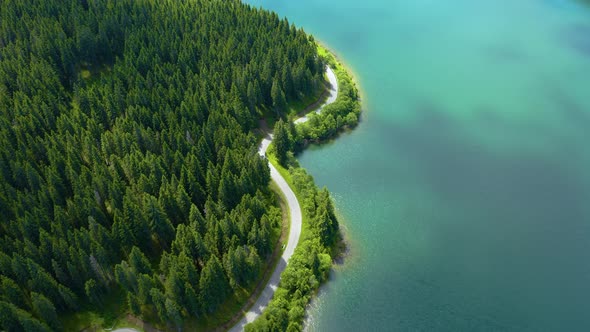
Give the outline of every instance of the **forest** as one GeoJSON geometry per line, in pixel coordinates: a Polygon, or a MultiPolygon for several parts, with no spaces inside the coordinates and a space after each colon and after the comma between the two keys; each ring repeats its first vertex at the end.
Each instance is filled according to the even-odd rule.
{"type": "MultiPolygon", "coordinates": [[[[260,119],[323,87],[323,63],[312,38],[273,13],[250,7],[237,0],[9,0],[0,2],[0,256],[0,329],[11,331],[64,330],[62,315],[88,307],[102,307],[111,293],[120,294],[130,313],[169,327],[182,327],[187,319],[198,319],[214,312],[232,293],[259,279],[262,266],[273,250],[272,235],[280,228],[281,213],[269,189],[270,174],[267,164],[256,152],[258,139],[253,133],[260,119]]],[[[321,199],[330,204],[326,192],[321,199]]]]}
{"type": "Polygon", "coordinates": [[[298,164],[292,156],[302,151],[308,144],[313,143],[321,144],[337,136],[341,133],[355,128],[361,120],[361,110],[360,95],[355,82],[344,66],[323,46],[318,45],[318,50],[323,61],[335,71],[338,82],[339,91],[335,101],[323,107],[320,113],[312,112],[307,114],[309,121],[295,125],[294,123],[279,119],[274,126],[274,140],[268,151],[275,155],[279,164],[287,170],[291,167],[299,168],[298,164]]]}
{"type": "Polygon", "coordinates": [[[336,100],[322,109],[321,113],[308,114],[309,121],[295,125],[291,122],[286,122],[281,119],[274,125],[274,139],[267,153],[269,159],[293,189],[302,207],[303,229],[299,243],[285,270],[281,276],[281,280],[270,303],[259,318],[244,328],[247,332],[261,331],[265,332],[276,331],[287,331],[291,332],[303,330],[305,310],[314,295],[318,292],[320,285],[328,280],[333,258],[342,258],[346,251],[346,243],[340,231],[339,224],[330,194],[326,188],[319,189],[310,175],[303,169],[294,155],[302,150],[310,143],[321,143],[357,126],[360,120],[361,112],[360,94],[352,77],[339,60],[322,46],[318,44],[318,51],[323,59],[335,72],[338,80],[339,90],[336,100]]]}

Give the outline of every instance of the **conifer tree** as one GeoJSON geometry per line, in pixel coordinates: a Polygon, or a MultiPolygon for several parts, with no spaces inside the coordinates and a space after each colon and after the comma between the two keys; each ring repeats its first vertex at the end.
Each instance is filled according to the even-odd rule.
{"type": "Polygon", "coordinates": [[[221,303],[230,288],[220,262],[216,256],[211,256],[201,273],[199,287],[201,290],[201,302],[206,312],[213,312],[221,303]]]}
{"type": "Polygon", "coordinates": [[[274,135],[274,139],[273,141],[278,161],[282,166],[286,166],[288,158],[288,153],[290,149],[290,145],[289,135],[286,124],[284,123],[282,119],[278,119],[280,120],[275,124],[274,135]]]}
{"type": "Polygon", "coordinates": [[[61,325],[58,319],[55,306],[44,296],[40,294],[35,292],[31,292],[31,299],[33,310],[42,321],[43,321],[54,330],[61,330],[61,325]]]}
{"type": "MultiPolygon", "coordinates": [[[[0,259],[0,330],[58,329],[53,316],[100,305],[120,287],[126,290],[122,299],[135,314],[154,309],[163,321],[184,322],[185,315],[199,316],[214,311],[233,291],[229,284],[239,287],[259,277],[258,268],[271,252],[270,173],[267,163],[256,154],[256,119],[272,111],[283,117],[288,103],[307,94],[321,75],[316,46],[302,31],[291,27],[276,15],[241,3],[200,0],[176,2],[120,0],[104,5],[103,1],[45,0],[22,5],[19,1],[2,1],[0,33],[0,211],[2,217],[0,259]]],[[[282,140],[283,161],[297,139],[290,128],[282,140]]]]}

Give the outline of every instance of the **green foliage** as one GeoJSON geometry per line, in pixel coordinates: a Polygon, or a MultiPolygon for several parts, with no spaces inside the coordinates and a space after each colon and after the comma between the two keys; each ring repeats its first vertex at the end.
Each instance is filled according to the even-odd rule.
{"type": "Polygon", "coordinates": [[[31,299],[33,310],[40,319],[48,324],[52,329],[57,330],[61,330],[61,325],[58,319],[55,306],[44,296],[35,292],[31,292],[31,299]]]}
{"type": "Polygon", "coordinates": [[[281,277],[281,282],[271,302],[261,317],[245,327],[247,331],[301,331],[305,307],[322,282],[327,280],[332,262],[331,253],[337,242],[339,235],[338,221],[335,216],[332,202],[326,189],[317,190],[312,177],[306,173],[304,169],[297,167],[292,167],[288,170],[289,174],[290,184],[296,193],[301,204],[306,230],[281,277]]]}
{"type": "Polygon", "coordinates": [[[229,284],[223,270],[220,262],[215,255],[211,257],[203,269],[199,283],[199,287],[202,291],[201,298],[203,305],[205,311],[211,313],[222,303],[222,301],[227,295],[230,289],[229,284]]]}
{"type": "Polygon", "coordinates": [[[133,247],[129,256],[129,263],[133,273],[136,275],[143,274],[151,274],[152,272],[149,261],[144,255],[137,247],[133,247]]]}
{"type": "Polygon", "coordinates": [[[279,119],[274,128],[274,136],[273,143],[275,150],[276,155],[279,162],[282,166],[286,166],[288,158],[288,152],[291,150],[292,146],[288,131],[288,127],[282,119],[279,119]]]}
{"type": "Polygon", "coordinates": [[[166,313],[169,318],[174,324],[175,325],[179,327],[182,326],[183,319],[182,317],[181,310],[178,304],[169,298],[167,298],[165,302],[166,313]]]}
{"type": "Polygon", "coordinates": [[[27,309],[28,307],[25,302],[24,294],[20,288],[13,280],[9,278],[4,276],[0,276],[0,299],[13,304],[23,309],[27,309]]]}
{"type": "MultiPolygon", "coordinates": [[[[0,195],[0,273],[0,312],[3,330],[34,330],[61,329],[55,315],[105,306],[111,294],[121,293],[121,303],[128,303],[129,311],[144,317],[159,317],[161,325],[170,322],[180,327],[187,319],[211,313],[235,291],[259,279],[260,264],[272,253],[271,232],[281,218],[273,207],[268,185],[270,178],[267,162],[256,154],[256,138],[252,133],[258,118],[270,110],[283,111],[288,103],[301,100],[321,85],[324,65],[311,38],[275,14],[253,8],[238,1],[174,0],[118,1],[30,0],[0,2],[0,195]]],[[[293,141],[294,129],[287,125],[287,141],[293,141]]]]}
{"type": "Polygon", "coordinates": [[[0,326],[3,330],[10,331],[16,331],[21,329],[19,321],[17,315],[17,307],[11,303],[0,300],[0,326]]]}
{"type": "Polygon", "coordinates": [[[286,108],[287,104],[284,91],[283,90],[280,86],[280,84],[277,78],[276,77],[273,81],[272,88],[271,87],[272,104],[275,110],[283,110],[286,108]]]}
{"type": "Polygon", "coordinates": [[[94,279],[90,279],[88,280],[87,280],[84,286],[85,293],[88,298],[90,302],[96,305],[101,305],[102,303],[102,294],[100,287],[99,287],[94,279]]]}
{"type": "Polygon", "coordinates": [[[309,114],[310,120],[297,126],[289,125],[280,120],[275,124],[274,133],[273,150],[279,165],[286,168],[290,165],[287,176],[302,206],[306,231],[282,275],[280,284],[269,306],[259,318],[246,326],[246,331],[301,331],[306,305],[321,283],[327,280],[332,262],[331,254],[336,247],[339,236],[339,227],[329,193],[326,188],[318,190],[312,179],[288,154],[292,151],[297,152],[310,141],[322,141],[332,137],[342,130],[356,126],[360,118],[360,102],[358,92],[350,76],[338,61],[323,48],[318,46],[326,61],[336,72],[339,85],[339,93],[335,102],[324,107],[321,113],[309,114]]]}
{"type": "Polygon", "coordinates": [[[136,315],[140,315],[141,313],[141,307],[139,302],[136,296],[128,291],[127,296],[127,303],[131,314],[136,315]]]}
{"type": "Polygon", "coordinates": [[[332,103],[323,107],[320,113],[313,113],[308,115],[309,119],[307,122],[297,125],[297,134],[299,140],[317,142],[326,140],[333,137],[340,132],[348,128],[354,128],[360,120],[361,109],[359,92],[349,73],[346,70],[331,53],[327,52],[323,47],[318,46],[320,52],[321,52],[325,62],[329,64],[336,74],[338,83],[338,95],[336,100],[332,103]]]}

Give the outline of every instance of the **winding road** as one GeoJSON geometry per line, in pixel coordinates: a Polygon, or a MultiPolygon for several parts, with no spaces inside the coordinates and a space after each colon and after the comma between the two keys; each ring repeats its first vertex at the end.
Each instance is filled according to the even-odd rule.
{"type": "MultiPolygon", "coordinates": [[[[286,199],[290,214],[290,230],[287,245],[272,275],[263,290],[254,304],[239,322],[232,328],[228,331],[234,332],[243,331],[245,325],[253,321],[259,316],[269,303],[273,296],[279,284],[281,274],[286,267],[288,261],[294,252],[300,237],[302,224],[302,214],[300,205],[295,194],[284,179],[273,165],[269,161],[270,172],[272,180],[276,183],[286,199]]],[[[259,150],[259,154],[264,157],[267,149],[273,139],[270,133],[261,143],[259,150]]]]}
{"type": "MultiPolygon", "coordinates": [[[[272,180],[277,184],[287,201],[290,213],[290,231],[287,245],[279,262],[278,262],[272,275],[264,289],[255,303],[238,323],[228,331],[233,332],[238,332],[244,330],[245,325],[254,321],[268,305],[274,294],[278,286],[281,274],[286,267],[288,261],[293,254],[298,243],[301,234],[302,220],[302,214],[300,205],[294,193],[285,180],[271,163],[269,162],[272,180]]],[[[330,67],[326,65],[326,72],[330,85],[329,96],[325,103],[320,106],[315,112],[320,113],[323,107],[335,101],[338,93],[338,84],[336,75],[330,67]]],[[[259,154],[264,158],[268,147],[272,141],[272,134],[268,134],[262,141],[259,148],[259,154]]],[[[305,116],[293,121],[296,123],[306,122],[309,118],[305,116]]]]}
{"type": "MultiPolygon", "coordinates": [[[[324,106],[332,103],[336,100],[338,92],[338,83],[337,78],[335,74],[332,69],[328,66],[326,66],[326,73],[328,80],[330,84],[329,91],[329,95],[327,99],[314,113],[320,113],[324,106]]],[[[295,120],[294,123],[298,124],[299,123],[303,123],[309,120],[308,116],[306,115],[295,120]]]]}
{"type": "MultiPolygon", "coordinates": [[[[244,330],[245,325],[254,321],[268,305],[278,287],[280,276],[286,267],[287,263],[293,254],[300,238],[302,225],[302,214],[299,202],[295,194],[284,179],[273,165],[269,161],[270,173],[272,180],[276,183],[286,199],[290,214],[290,230],[287,244],[279,262],[278,262],[272,275],[268,282],[256,301],[244,315],[240,321],[229,330],[231,332],[238,332],[244,330]]],[[[328,98],[315,112],[320,113],[323,107],[335,101],[337,97],[338,89],[337,77],[330,67],[326,65],[326,74],[331,85],[328,98]]],[[[258,153],[265,158],[266,152],[273,138],[272,134],[268,134],[262,141],[259,147],[258,153]]],[[[138,332],[134,329],[127,328],[114,330],[113,332],[138,332]]],[[[309,117],[305,116],[293,121],[296,123],[302,123],[307,121],[309,117]]]]}

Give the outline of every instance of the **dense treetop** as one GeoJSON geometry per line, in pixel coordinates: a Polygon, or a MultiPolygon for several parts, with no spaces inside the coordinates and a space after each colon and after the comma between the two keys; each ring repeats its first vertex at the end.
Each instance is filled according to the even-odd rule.
{"type": "Polygon", "coordinates": [[[60,330],[59,314],[104,302],[105,295],[120,287],[125,290],[130,311],[138,315],[151,315],[179,327],[187,317],[198,317],[213,312],[235,290],[258,278],[261,263],[272,251],[271,234],[280,222],[280,211],[270,203],[268,166],[256,153],[256,139],[251,132],[264,112],[280,110],[284,105],[314,91],[322,84],[323,66],[311,38],[274,14],[252,8],[238,1],[190,0],[8,0],[0,2],[0,243],[0,330],[60,330]]]}

